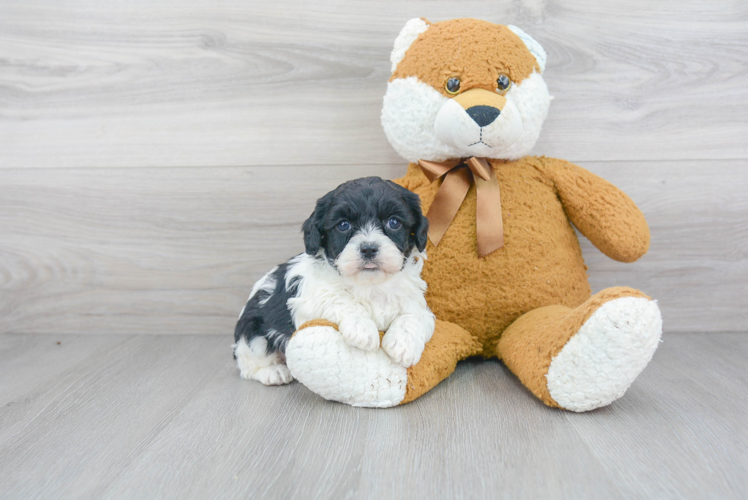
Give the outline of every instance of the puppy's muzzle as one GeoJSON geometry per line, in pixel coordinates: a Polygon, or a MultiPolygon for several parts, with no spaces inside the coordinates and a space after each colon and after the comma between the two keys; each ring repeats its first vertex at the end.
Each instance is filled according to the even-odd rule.
{"type": "Polygon", "coordinates": [[[453,100],[460,104],[473,121],[481,127],[487,126],[494,122],[500,115],[503,108],[507,102],[505,97],[496,93],[481,89],[470,89],[455,97],[453,100]]]}

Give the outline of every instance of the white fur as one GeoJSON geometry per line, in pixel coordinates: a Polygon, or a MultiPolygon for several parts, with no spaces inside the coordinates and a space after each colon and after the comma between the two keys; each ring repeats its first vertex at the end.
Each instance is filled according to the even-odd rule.
{"type": "Polygon", "coordinates": [[[434,123],[435,134],[439,140],[461,151],[471,151],[468,156],[489,157],[497,151],[505,152],[519,139],[523,132],[523,123],[516,106],[508,101],[498,117],[487,126],[481,127],[469,116],[463,107],[451,98],[441,108],[434,123]]]}
{"type": "Polygon", "coordinates": [[[275,278],[273,274],[278,270],[278,266],[274,266],[270,271],[254,284],[249,296],[248,301],[257,293],[261,290],[269,293],[273,292],[276,285],[275,278]]]}
{"type": "Polygon", "coordinates": [[[421,159],[435,161],[472,156],[478,156],[500,159],[518,159],[529,153],[539,137],[543,123],[547,115],[551,99],[541,74],[534,73],[520,83],[513,85],[505,95],[507,102],[496,121],[482,130],[456,102],[414,77],[394,80],[388,83],[388,88],[384,98],[381,120],[386,135],[395,150],[408,161],[415,162],[421,159]],[[485,144],[474,144],[480,140],[485,144]]]}
{"type": "Polygon", "coordinates": [[[511,25],[507,25],[508,28],[519,37],[537,60],[541,74],[545,70],[547,55],[542,46],[533,38],[518,27],[511,25]]]}
{"type": "MultiPolygon", "coordinates": [[[[402,339],[407,333],[412,336],[405,349],[393,350],[394,356],[408,366],[417,362],[434,329],[434,320],[424,298],[426,284],[420,276],[425,256],[414,249],[400,271],[393,273],[378,271],[385,279],[362,278],[357,276],[343,276],[325,260],[303,254],[291,260],[286,276],[287,284],[296,277],[301,277],[296,297],[289,299],[288,303],[296,328],[309,320],[324,319],[339,325],[341,335],[352,345],[364,350],[376,350],[379,346],[379,331],[388,331],[397,319],[404,315],[420,318],[419,322],[411,319],[407,327],[396,327],[393,337],[402,339]]],[[[398,345],[403,346],[406,341],[402,340],[398,345]]],[[[403,255],[398,252],[401,264],[403,255]]]]}
{"type": "Polygon", "coordinates": [[[391,359],[383,350],[369,351],[360,350],[348,344],[333,327],[316,326],[302,330],[290,340],[286,352],[287,364],[293,376],[315,393],[326,399],[345,403],[353,406],[374,407],[390,407],[398,405],[405,397],[407,378],[407,369],[391,359]]]}
{"type": "Polygon", "coordinates": [[[344,249],[337,258],[335,262],[337,269],[347,282],[353,285],[362,284],[380,283],[385,281],[393,274],[399,272],[403,266],[403,255],[391,239],[386,236],[379,227],[367,226],[355,234],[349,241],[344,249]],[[375,244],[378,248],[377,257],[372,261],[364,261],[359,248],[365,243],[375,244]],[[376,270],[369,270],[365,266],[376,266],[376,270]]]}
{"type": "Polygon", "coordinates": [[[418,363],[426,343],[430,340],[435,328],[434,315],[405,314],[398,317],[392,324],[382,339],[382,349],[396,362],[406,367],[412,366],[418,363]]]}
{"type": "Polygon", "coordinates": [[[434,126],[435,119],[441,108],[449,99],[430,86],[412,76],[404,79],[397,79],[389,82],[384,98],[381,119],[384,131],[393,148],[403,157],[411,162],[416,162],[420,159],[439,161],[462,156],[460,151],[444,143],[436,137],[434,126]]]}
{"type": "Polygon", "coordinates": [[[607,405],[621,397],[651,359],[660,340],[662,329],[662,318],[656,302],[644,298],[626,297],[607,302],[596,311],[553,359],[547,374],[547,387],[552,398],[563,408],[577,412],[587,411],[607,405]]]}
{"type": "Polygon", "coordinates": [[[245,379],[257,380],[265,385],[281,385],[290,383],[293,378],[288,368],[284,363],[283,356],[279,351],[268,355],[266,351],[267,345],[267,340],[263,337],[256,337],[248,345],[245,339],[241,338],[238,343],[232,346],[235,354],[241,377],[245,379]]]}
{"type": "Polygon", "coordinates": [[[429,26],[422,18],[415,18],[409,20],[402,29],[394,43],[394,47],[390,55],[391,67],[393,73],[396,69],[398,64],[403,59],[406,52],[419,35],[427,30],[429,26]]]}
{"type": "Polygon", "coordinates": [[[379,331],[376,324],[371,318],[361,315],[348,315],[343,318],[339,325],[339,330],[342,336],[347,340],[349,344],[360,349],[368,351],[376,350],[380,345],[379,331]]]}
{"type": "MultiPolygon", "coordinates": [[[[265,291],[270,294],[275,290],[276,282],[273,273],[277,272],[278,266],[276,266],[254,284],[249,296],[247,302],[257,293],[261,290],[265,291]]],[[[239,315],[239,319],[243,315],[246,307],[246,302],[245,305],[242,309],[239,315]]],[[[269,297],[259,303],[265,304],[269,298],[269,297]]]]}
{"type": "Polygon", "coordinates": [[[395,319],[402,314],[413,313],[431,314],[423,297],[427,285],[419,276],[423,265],[423,258],[416,250],[407,261],[402,270],[383,283],[353,285],[342,278],[335,269],[326,262],[303,253],[291,260],[286,277],[287,283],[297,276],[303,278],[298,287],[297,295],[288,301],[296,327],[312,319],[323,319],[340,324],[344,317],[358,315],[371,318],[379,330],[386,330],[395,319]]]}

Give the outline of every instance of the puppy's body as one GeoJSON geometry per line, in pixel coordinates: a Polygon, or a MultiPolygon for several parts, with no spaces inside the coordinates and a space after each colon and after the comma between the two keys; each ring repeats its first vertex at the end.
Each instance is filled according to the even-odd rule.
{"type": "Polygon", "coordinates": [[[285,364],[284,352],[286,344],[295,330],[308,320],[325,319],[339,325],[341,335],[353,346],[367,350],[376,350],[380,345],[379,330],[386,331],[381,346],[393,360],[406,366],[416,364],[434,329],[434,318],[424,299],[426,284],[421,278],[428,222],[422,214],[418,197],[391,182],[374,177],[347,182],[319,200],[313,214],[304,224],[306,252],[273,269],[255,284],[235,330],[235,355],[242,377],[273,385],[291,382],[292,377],[285,364]]]}

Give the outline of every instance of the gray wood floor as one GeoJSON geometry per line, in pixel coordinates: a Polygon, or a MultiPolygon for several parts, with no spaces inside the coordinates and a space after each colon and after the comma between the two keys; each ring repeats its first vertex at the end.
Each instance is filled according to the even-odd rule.
{"type": "Polygon", "coordinates": [[[498,362],[469,361],[461,363],[453,376],[415,403],[388,410],[358,409],[322,400],[297,383],[276,389],[240,379],[231,359],[228,339],[212,335],[2,335],[0,344],[0,499],[66,498],[664,498],[745,498],[748,485],[748,374],[744,364],[748,354],[747,334],[667,334],[650,365],[622,399],[607,408],[580,415],[544,407],[498,362]]]}

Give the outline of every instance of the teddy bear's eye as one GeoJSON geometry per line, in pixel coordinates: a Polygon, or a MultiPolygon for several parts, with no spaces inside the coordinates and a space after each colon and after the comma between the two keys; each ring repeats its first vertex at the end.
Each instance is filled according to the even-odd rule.
{"type": "Polygon", "coordinates": [[[505,74],[500,74],[497,79],[497,92],[504,93],[511,87],[512,83],[511,79],[505,74]]]}
{"type": "Polygon", "coordinates": [[[453,95],[458,93],[460,89],[460,79],[456,77],[450,77],[447,81],[445,85],[446,92],[453,95]]]}

